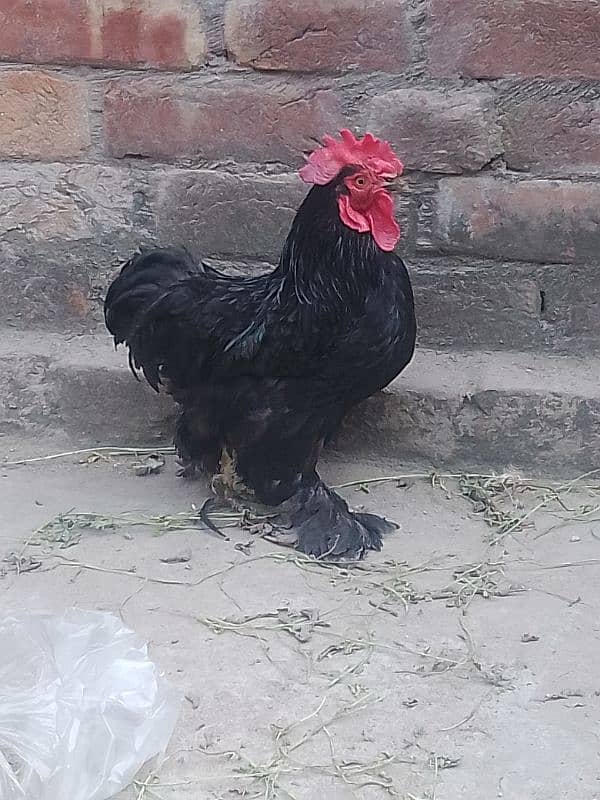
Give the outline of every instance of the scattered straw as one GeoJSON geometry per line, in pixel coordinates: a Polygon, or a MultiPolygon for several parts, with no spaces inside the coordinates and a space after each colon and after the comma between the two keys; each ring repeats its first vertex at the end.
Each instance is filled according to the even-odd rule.
{"type": "Polygon", "coordinates": [[[567,482],[529,479],[514,473],[495,474],[423,472],[419,473],[408,473],[358,480],[340,484],[336,488],[354,488],[367,492],[370,486],[388,483],[404,486],[406,481],[424,480],[430,483],[432,487],[440,489],[449,497],[456,493],[471,501],[475,510],[493,530],[492,543],[498,543],[507,536],[532,526],[535,517],[541,510],[561,515],[562,522],[539,534],[538,538],[568,523],[600,521],[600,503],[584,503],[578,506],[568,505],[567,498],[577,491],[584,491],[596,495],[600,494],[600,481],[591,480],[600,473],[599,468],[585,473],[567,482]],[[526,508],[528,498],[533,498],[533,504],[526,508]]]}
{"type": "Polygon", "coordinates": [[[451,732],[461,727],[470,721],[477,713],[485,701],[491,696],[491,691],[482,696],[471,712],[462,719],[452,725],[438,729],[438,732],[451,732]]]}
{"type": "Polygon", "coordinates": [[[305,609],[298,611],[286,607],[282,607],[273,612],[268,612],[251,615],[240,618],[224,618],[204,617],[197,615],[192,615],[192,619],[206,626],[214,633],[222,633],[229,632],[244,636],[255,636],[255,631],[276,631],[285,632],[301,643],[306,643],[316,629],[329,627],[330,623],[324,620],[316,609],[305,609]]]}
{"type": "Polygon", "coordinates": [[[28,545],[56,544],[62,549],[70,547],[79,542],[83,530],[104,532],[114,530],[119,527],[129,527],[142,526],[152,528],[156,534],[193,531],[203,527],[220,533],[220,529],[264,521],[267,517],[254,517],[245,512],[238,512],[223,510],[207,511],[206,504],[200,508],[192,507],[191,511],[154,515],[135,512],[127,512],[112,514],[103,514],[96,512],[77,512],[73,510],[59,514],[35,530],[28,540],[28,545]]]}
{"type": "Polygon", "coordinates": [[[138,457],[144,455],[156,454],[165,455],[175,455],[175,448],[172,446],[140,447],[99,446],[101,447],[90,448],[68,451],[13,461],[4,461],[3,466],[18,466],[52,461],[70,457],[95,456],[109,458],[114,458],[122,456],[133,456],[138,457]]]}
{"type": "MultiPolygon", "coordinates": [[[[372,787],[393,797],[416,798],[410,794],[401,795],[386,770],[394,764],[416,764],[416,760],[383,753],[370,762],[344,761],[335,750],[335,723],[384,700],[356,682],[376,651],[393,653],[400,661],[394,675],[434,676],[465,668],[496,688],[506,688],[507,682],[500,666],[483,664],[465,621],[465,613],[474,598],[507,597],[524,589],[506,582],[503,561],[492,557],[475,564],[436,564],[432,560],[414,566],[398,561],[343,562],[311,559],[296,552],[276,552],[241,558],[194,580],[176,580],[142,574],[138,571],[82,562],[53,551],[54,566],[135,578],[140,584],[126,596],[119,610],[122,616],[128,603],[149,584],[195,587],[256,561],[269,560],[276,564],[290,564],[313,575],[326,573],[329,580],[357,593],[378,593],[366,599],[376,611],[398,616],[418,602],[442,601],[459,609],[458,617],[465,645],[456,652],[440,651],[421,643],[414,648],[399,641],[381,642],[368,633],[353,636],[332,629],[329,617],[313,609],[280,608],[258,614],[222,617],[196,615],[192,618],[215,633],[255,637],[284,635],[295,640],[294,650],[310,655],[310,664],[320,664],[321,676],[327,678],[327,693],[310,714],[283,727],[274,728],[273,752],[266,760],[256,763],[235,751],[217,753],[199,749],[205,756],[226,758],[230,768],[219,775],[206,775],[194,780],[162,783],[155,774],[134,784],[138,800],[161,798],[160,791],[220,780],[235,783],[241,796],[296,799],[282,784],[286,778],[313,770],[343,783],[352,793],[372,787]],[[327,764],[302,764],[294,756],[316,736],[327,738],[330,760],[327,764]],[[355,695],[354,702],[324,714],[341,683],[355,695]],[[428,572],[447,572],[440,586],[425,590],[419,586],[419,575],[428,572]],[[297,646],[320,636],[331,642],[314,655],[309,648],[297,646]],[[324,661],[338,665],[340,656],[346,658],[338,672],[326,671],[324,661]]],[[[464,497],[491,529],[491,544],[497,544],[510,535],[528,530],[541,510],[557,515],[562,521],[590,523],[600,515],[600,501],[580,503],[579,490],[600,495],[599,469],[567,482],[535,481],[514,474],[492,475],[465,473],[418,472],[353,481],[336,486],[367,492],[371,487],[391,482],[403,488],[407,481],[425,481],[448,496],[464,497]]],[[[122,527],[147,526],[157,533],[224,528],[265,521],[266,517],[249,518],[246,513],[191,508],[188,512],[155,515],[132,512],[117,514],[68,511],[47,522],[35,531],[27,544],[52,544],[59,552],[77,543],[84,530],[106,532],[122,527]]],[[[11,466],[50,462],[61,458],[110,459],[122,456],[173,455],[174,447],[121,448],[107,446],[67,452],[4,463],[11,466]]],[[[424,764],[434,771],[434,795],[439,771],[457,765],[457,760],[429,753],[424,764]]],[[[437,733],[450,733],[469,723],[489,696],[485,694],[467,715],[437,733]]],[[[543,569],[558,569],[599,564],[600,558],[538,566],[543,569]]],[[[538,535],[545,535],[559,527],[560,523],[538,535]]]]}
{"type": "MultiPolygon", "coordinates": [[[[370,487],[387,483],[405,486],[407,481],[423,480],[440,489],[450,496],[457,493],[470,500],[475,509],[494,530],[493,543],[497,543],[507,536],[523,530],[533,524],[533,519],[540,510],[563,512],[562,523],[600,521],[600,503],[585,503],[578,507],[571,507],[566,501],[567,496],[580,489],[600,495],[600,483],[597,479],[600,470],[595,468],[569,481],[542,481],[523,477],[515,473],[487,474],[451,472],[445,473],[434,470],[427,472],[413,472],[370,478],[364,478],[339,484],[335,489],[353,488],[368,492],[370,487]],[[532,507],[525,508],[524,495],[532,495],[536,498],[532,507]]],[[[175,455],[175,448],[171,446],[139,447],[102,446],[51,454],[32,458],[4,462],[6,466],[12,466],[41,463],[74,456],[85,457],[88,461],[103,458],[109,459],[121,456],[175,455]]],[[[550,528],[539,535],[545,535],[561,525],[550,528]]]]}

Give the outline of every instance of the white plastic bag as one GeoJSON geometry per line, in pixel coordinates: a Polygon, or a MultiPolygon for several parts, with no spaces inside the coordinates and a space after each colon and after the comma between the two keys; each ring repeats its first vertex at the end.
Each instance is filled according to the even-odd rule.
{"type": "Polygon", "coordinates": [[[148,657],[147,646],[112,614],[74,609],[59,617],[43,614],[14,615],[0,620],[0,800],[106,800],[128,786],[142,767],[155,757],[164,754],[179,715],[180,699],[148,657]]]}

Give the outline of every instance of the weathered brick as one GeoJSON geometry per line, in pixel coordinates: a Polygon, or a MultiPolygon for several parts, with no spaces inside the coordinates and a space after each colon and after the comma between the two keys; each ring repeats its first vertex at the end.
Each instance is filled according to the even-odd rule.
{"type": "Polygon", "coordinates": [[[371,104],[368,126],[381,136],[391,141],[407,168],[432,172],[459,173],[466,171],[476,171],[502,152],[501,131],[496,122],[492,93],[485,91],[472,90],[454,91],[411,89],[400,89],[385,93],[375,98],[371,104]]]}
{"type": "Polygon", "coordinates": [[[238,259],[276,260],[281,250],[292,220],[301,201],[308,189],[296,176],[250,177],[201,170],[197,171],[178,171],[166,175],[161,185],[158,214],[159,233],[165,243],[182,244],[199,256],[211,256],[238,259]]]}
{"type": "Polygon", "coordinates": [[[343,126],[343,117],[334,93],[328,90],[306,95],[292,87],[279,87],[275,90],[238,82],[220,82],[215,86],[178,91],[169,86],[157,85],[155,81],[117,82],[108,89],[105,99],[105,124],[109,153],[114,156],[139,155],[166,160],[195,157],[211,160],[234,158],[240,161],[278,161],[293,165],[301,164],[303,151],[312,149],[316,138],[320,139],[324,131],[334,132],[343,126]]]}
{"type": "Polygon", "coordinates": [[[66,166],[50,164],[32,166],[27,164],[4,164],[0,169],[0,234],[7,238],[22,237],[30,241],[43,241],[55,239],[75,240],[95,237],[104,232],[113,233],[118,230],[131,228],[136,206],[136,192],[143,190],[139,173],[135,176],[127,170],[120,170],[100,165],[88,165],[66,166]]]}
{"type": "Polygon", "coordinates": [[[510,86],[505,89],[502,105],[501,123],[504,129],[504,157],[509,168],[522,171],[531,170],[542,171],[547,174],[569,175],[575,173],[596,173],[600,171],[600,98],[598,91],[577,87],[573,90],[565,88],[560,93],[552,83],[532,86],[510,86]]]}
{"type": "Polygon", "coordinates": [[[16,164],[3,163],[0,167],[0,272],[0,324],[28,329],[32,326],[78,332],[82,326],[94,326],[102,320],[100,299],[104,294],[116,260],[122,260],[132,253],[138,244],[148,244],[154,241],[151,221],[148,217],[145,198],[151,195],[149,171],[110,167],[101,165],[16,164]]]}
{"type": "Polygon", "coordinates": [[[535,268],[529,265],[503,264],[472,266],[459,263],[448,264],[448,256],[440,263],[425,265],[418,259],[412,273],[418,315],[421,345],[441,349],[537,350],[554,343],[540,312],[540,291],[535,268]]]}
{"type": "Polygon", "coordinates": [[[199,5],[185,0],[98,0],[94,1],[102,4],[103,18],[100,33],[101,39],[101,59],[109,63],[120,64],[147,64],[164,68],[190,67],[203,62],[206,54],[206,41],[200,17],[199,5]]]}
{"type": "Polygon", "coordinates": [[[418,315],[421,345],[439,350],[456,349],[461,351],[477,349],[545,352],[580,356],[587,353],[598,353],[600,345],[600,286],[597,263],[565,264],[532,264],[525,262],[481,261],[472,257],[467,260],[445,256],[440,259],[410,259],[418,315]]]}
{"type": "Polygon", "coordinates": [[[355,68],[365,71],[375,70],[402,71],[410,64],[414,45],[413,34],[408,16],[407,5],[396,0],[329,0],[325,3],[320,0],[305,0],[291,3],[287,0],[230,0],[225,11],[225,40],[228,51],[238,63],[262,69],[309,71],[334,71],[355,68]]]}
{"type": "Polygon", "coordinates": [[[143,237],[142,229],[135,231],[124,229],[108,231],[103,237],[99,232],[92,238],[65,241],[61,238],[28,240],[21,237],[18,242],[0,245],[2,268],[0,272],[0,293],[3,302],[0,306],[0,326],[24,329],[60,330],[72,334],[80,332],[82,323],[88,329],[103,326],[101,302],[111,277],[116,271],[116,262],[122,263],[140,243],[150,243],[143,237]]]}
{"type": "Polygon", "coordinates": [[[90,136],[86,88],[81,82],[66,80],[37,70],[0,73],[0,156],[12,158],[54,159],[76,155],[90,145],[90,136]]]}
{"type": "Polygon", "coordinates": [[[144,64],[162,68],[188,68],[202,62],[205,58],[206,44],[198,5],[188,0],[29,0],[25,3],[20,0],[4,0],[0,8],[0,59],[34,63],[101,63],[130,66],[144,64]]]}
{"type": "Polygon", "coordinates": [[[566,270],[563,265],[552,265],[541,268],[539,283],[544,302],[543,318],[554,335],[553,342],[553,352],[570,352],[578,356],[590,352],[597,355],[600,349],[600,282],[598,278],[598,267],[595,263],[569,266],[566,270]]]}
{"type": "Polygon", "coordinates": [[[538,77],[577,77],[600,78],[600,59],[597,54],[600,40],[600,5],[597,0],[431,0],[431,32],[429,50],[430,70],[437,76],[461,75],[479,78],[494,78],[513,75],[538,77]]]}
{"type": "Polygon", "coordinates": [[[600,225],[600,183],[574,183],[566,181],[532,180],[513,182],[507,180],[483,177],[469,179],[463,178],[445,179],[440,182],[436,217],[433,227],[433,241],[444,251],[476,254],[506,260],[525,260],[544,263],[597,262],[599,257],[600,225]]]}
{"type": "Polygon", "coordinates": [[[20,0],[4,0],[0,7],[0,51],[2,60],[42,63],[83,60],[89,58],[92,50],[92,30],[89,18],[88,4],[87,0],[31,0],[27,3],[20,0]]]}

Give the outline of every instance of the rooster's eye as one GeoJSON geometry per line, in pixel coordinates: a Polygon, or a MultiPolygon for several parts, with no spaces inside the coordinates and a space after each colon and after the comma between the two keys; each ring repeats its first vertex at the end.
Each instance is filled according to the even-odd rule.
{"type": "Polygon", "coordinates": [[[362,188],[362,187],[366,186],[367,182],[365,178],[363,177],[357,177],[355,181],[355,182],[357,186],[362,188]]]}

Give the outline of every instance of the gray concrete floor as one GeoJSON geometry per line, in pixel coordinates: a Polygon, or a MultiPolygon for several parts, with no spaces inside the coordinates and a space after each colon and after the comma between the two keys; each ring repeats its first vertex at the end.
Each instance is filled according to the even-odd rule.
{"type": "MultiPolygon", "coordinates": [[[[159,476],[135,477],[128,458],[81,464],[72,456],[59,462],[0,468],[0,553],[18,552],[42,563],[35,571],[17,574],[7,560],[0,581],[0,605],[59,611],[71,606],[114,611],[151,643],[151,655],[186,697],[167,761],[147,792],[131,787],[122,798],[200,800],[248,797],[348,800],[385,798],[453,800],[589,800],[600,797],[600,511],[575,524],[543,511],[531,516],[532,526],[491,543],[497,536],[465,498],[418,479],[374,485],[369,493],[352,488],[343,491],[352,504],[383,512],[403,525],[401,531],[387,540],[383,553],[371,555],[358,571],[293,562],[293,553],[236,527],[227,542],[203,530],[158,535],[143,527],[83,531],[79,542],[61,550],[55,543],[24,547],[35,528],[69,509],[113,514],[132,510],[171,513],[187,510],[207,496],[206,485],[177,480],[171,458],[159,476]],[[479,576],[457,586],[452,575],[466,565],[478,565],[504,596],[471,598],[473,589],[486,583],[479,576]],[[310,608],[315,625],[304,625],[298,638],[272,614],[285,607],[290,615],[310,608]],[[258,615],[245,626],[219,633],[206,620],[240,619],[258,615]],[[171,565],[160,560],[183,554],[189,560],[171,565]],[[452,599],[429,599],[444,594],[448,586],[452,599]],[[135,568],[135,575],[112,572],[135,568]],[[249,543],[246,552],[234,546],[249,543]]],[[[333,483],[416,470],[412,467],[355,462],[326,464],[322,472],[333,483]]],[[[587,492],[569,498],[573,506],[594,505],[597,496],[587,492]]],[[[522,497],[531,507],[537,496],[522,497]]]]}

